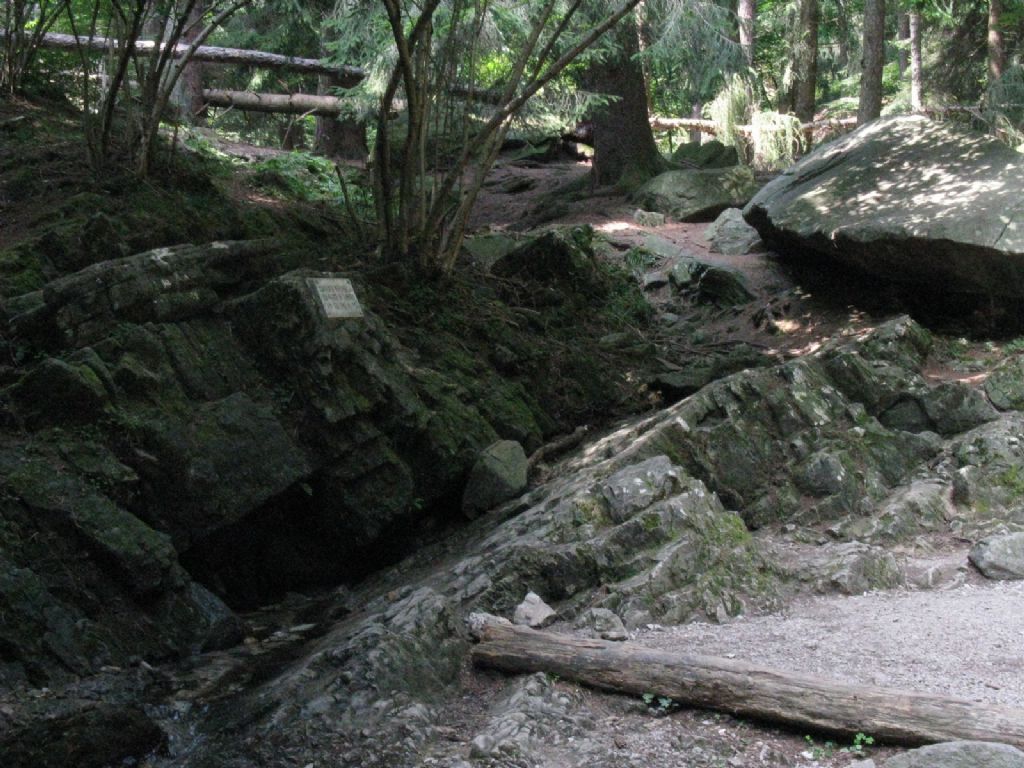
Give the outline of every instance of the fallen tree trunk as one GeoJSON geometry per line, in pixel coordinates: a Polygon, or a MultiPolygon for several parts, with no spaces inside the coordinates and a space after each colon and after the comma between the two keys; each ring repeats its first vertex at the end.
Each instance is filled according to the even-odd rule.
{"type": "MultiPolygon", "coordinates": [[[[276,69],[285,69],[302,73],[335,75],[339,78],[338,82],[341,87],[352,87],[360,82],[365,76],[364,70],[357,67],[333,65],[317,59],[294,57],[254,50],[205,46],[199,46],[192,57],[193,61],[218,64],[234,64],[276,69]]],[[[97,51],[105,51],[118,45],[117,40],[101,37],[77,37],[73,35],[57,33],[46,33],[41,37],[40,47],[51,49],[76,50],[80,48],[97,51]]],[[[140,40],[135,43],[135,53],[144,56],[156,55],[158,48],[153,41],[140,40]]],[[[175,49],[176,54],[184,55],[190,46],[182,42],[175,49]]],[[[0,40],[6,39],[7,31],[0,28],[0,40]]]]}
{"type": "MultiPolygon", "coordinates": [[[[654,116],[650,118],[652,129],[657,131],[678,130],[697,130],[707,134],[716,135],[718,131],[716,124],[710,120],[691,118],[673,118],[654,116]]],[[[850,130],[856,126],[856,118],[820,120],[802,124],[801,131],[808,135],[820,130],[830,129],[835,130],[850,130]]],[[[753,127],[749,125],[740,125],[735,128],[741,135],[750,136],[753,132],[753,127]]]]}
{"type": "Polygon", "coordinates": [[[507,672],[545,672],[601,689],[636,695],[651,693],[691,706],[712,709],[807,729],[850,735],[864,733],[887,742],[913,745],[963,739],[989,741],[1024,747],[1024,711],[942,696],[855,685],[777,671],[727,659],[654,650],[631,643],[616,643],[537,631],[512,625],[489,622],[474,628],[480,642],[471,651],[474,664],[507,672]]]}
{"type": "Polygon", "coordinates": [[[328,95],[296,94],[278,94],[216,89],[203,89],[202,94],[206,105],[221,107],[234,107],[242,110],[269,113],[292,114],[310,114],[327,117],[337,117],[341,112],[342,99],[328,95]]]}

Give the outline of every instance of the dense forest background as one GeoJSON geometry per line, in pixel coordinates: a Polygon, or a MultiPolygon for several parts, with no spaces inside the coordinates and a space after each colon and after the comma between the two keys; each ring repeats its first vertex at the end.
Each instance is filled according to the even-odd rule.
{"type": "Polygon", "coordinates": [[[931,0],[903,3],[881,0],[629,0],[624,3],[578,0],[341,0],[4,0],[0,92],[65,100],[81,113],[89,165],[100,174],[127,169],[144,178],[173,157],[176,143],[211,152],[210,137],[312,152],[342,164],[321,173],[365,240],[385,259],[412,259],[441,273],[452,270],[483,178],[508,141],[537,142],[572,131],[593,157],[592,182],[630,188],[667,167],[679,142],[709,134],[740,149],[745,161],[763,169],[781,168],[819,139],[885,114],[922,111],[972,122],[1017,146],[1024,141],[1024,7],[1019,0],[931,0]]]}

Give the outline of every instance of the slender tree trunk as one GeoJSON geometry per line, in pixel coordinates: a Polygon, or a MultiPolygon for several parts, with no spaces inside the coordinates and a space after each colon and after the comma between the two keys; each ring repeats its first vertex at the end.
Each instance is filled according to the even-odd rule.
{"type": "Polygon", "coordinates": [[[1001,78],[1005,69],[1006,57],[1006,50],[1002,26],[1003,0],[989,0],[988,35],[988,62],[989,82],[995,82],[1001,78]]]}
{"type": "Polygon", "coordinates": [[[755,29],[757,5],[756,0],[739,0],[737,10],[739,42],[747,67],[753,70],[755,49],[755,29]]]}
{"type": "Polygon", "coordinates": [[[617,184],[621,181],[631,182],[655,175],[663,169],[664,163],[655,144],[648,117],[646,87],[642,70],[635,57],[638,50],[637,29],[634,16],[623,20],[610,34],[615,36],[619,54],[591,66],[586,79],[593,91],[616,98],[593,113],[594,141],[593,178],[597,185],[617,184]],[[627,171],[634,179],[622,179],[627,171]]]}
{"type": "Polygon", "coordinates": [[[858,124],[862,125],[880,117],[882,100],[882,79],[884,63],[885,28],[885,0],[865,0],[865,6],[862,55],[860,98],[858,112],[858,124]]]}
{"type": "Polygon", "coordinates": [[[849,47],[850,45],[851,35],[848,14],[848,9],[845,0],[836,0],[837,10],[836,22],[837,32],[837,40],[838,52],[836,62],[837,68],[843,74],[849,73],[850,57],[849,47]]]}
{"type": "Polygon", "coordinates": [[[819,0],[800,0],[800,39],[796,67],[796,82],[794,88],[794,112],[803,123],[813,120],[815,108],[815,94],[817,82],[818,50],[818,31],[820,20],[820,7],[819,0]]]}
{"type": "Polygon", "coordinates": [[[911,72],[911,107],[916,112],[923,111],[923,84],[922,61],[922,20],[921,13],[915,10],[909,13],[910,66],[911,72]]]}
{"type": "MultiPolygon", "coordinates": [[[[692,119],[701,119],[702,116],[703,104],[700,100],[695,100],[692,106],[691,115],[692,119]]],[[[702,140],[702,132],[699,128],[694,128],[689,131],[689,142],[699,144],[702,140]]]]}
{"type": "Polygon", "coordinates": [[[897,59],[899,75],[901,81],[907,72],[909,62],[909,57],[908,44],[910,36],[910,26],[909,13],[904,11],[900,11],[897,16],[897,59]]]}

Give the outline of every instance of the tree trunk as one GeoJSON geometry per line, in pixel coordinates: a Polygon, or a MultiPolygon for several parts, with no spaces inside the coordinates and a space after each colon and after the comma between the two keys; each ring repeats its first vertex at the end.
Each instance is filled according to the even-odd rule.
{"type": "Polygon", "coordinates": [[[911,74],[911,106],[914,112],[921,112],[924,108],[923,99],[922,45],[922,20],[921,13],[915,10],[909,13],[910,66],[911,74]]]}
{"type": "Polygon", "coordinates": [[[897,15],[897,58],[899,77],[901,81],[905,75],[908,68],[909,60],[908,42],[910,37],[910,26],[909,13],[901,10],[897,15]]]}
{"type": "Polygon", "coordinates": [[[1003,0],[989,0],[988,33],[987,41],[988,49],[988,74],[990,83],[997,81],[1002,77],[1005,68],[1006,58],[1006,51],[1002,25],[1003,0]]]}
{"type": "Polygon", "coordinates": [[[865,0],[862,64],[858,113],[858,124],[862,125],[880,117],[882,100],[882,80],[884,63],[885,25],[885,0],[865,0]]]}
{"type": "MultiPolygon", "coordinates": [[[[691,118],[695,120],[701,120],[703,111],[703,103],[699,100],[695,100],[692,106],[691,113],[691,118]]],[[[702,140],[702,130],[696,127],[694,127],[689,129],[689,139],[690,143],[700,144],[702,140]]]]}
{"type": "Polygon", "coordinates": [[[316,153],[335,160],[344,160],[366,162],[369,156],[366,124],[352,118],[338,119],[318,118],[315,149],[316,153]]]}
{"type": "Polygon", "coordinates": [[[754,65],[755,45],[755,29],[757,5],[755,0],[739,0],[737,10],[739,42],[747,67],[752,70],[754,65]]]}
{"type": "MultiPolygon", "coordinates": [[[[362,162],[367,161],[369,155],[366,124],[349,116],[342,119],[320,115],[316,118],[315,153],[336,160],[352,160],[362,162]]],[[[328,90],[339,86],[337,78],[329,75],[321,75],[318,80],[318,95],[331,95],[328,90]]]]}
{"type": "MultiPolygon", "coordinates": [[[[203,63],[192,58],[185,66],[176,85],[171,99],[180,120],[187,124],[201,122],[205,108],[202,90],[203,72],[203,63]]],[[[182,42],[186,47],[196,40],[203,30],[202,19],[207,7],[205,0],[200,0],[192,10],[189,17],[188,27],[182,35],[182,42]]]]}
{"type": "Polygon", "coordinates": [[[848,11],[845,0],[836,0],[837,10],[836,22],[837,32],[837,42],[838,52],[836,60],[836,66],[841,73],[846,74],[849,72],[849,65],[850,59],[849,48],[851,36],[849,22],[847,15],[848,11]]]}
{"type": "Polygon", "coordinates": [[[820,730],[846,735],[866,733],[884,742],[918,744],[965,739],[991,741],[1024,747],[1024,710],[972,702],[968,700],[849,684],[768,669],[734,660],[653,650],[632,644],[578,638],[508,625],[491,623],[475,629],[481,641],[472,651],[474,664],[513,673],[544,672],[601,689],[636,695],[653,694],[670,698],[676,702],[794,726],[802,730],[820,730]]]}
{"type": "Polygon", "coordinates": [[[800,0],[800,38],[797,49],[796,72],[796,82],[794,86],[794,113],[801,121],[806,122],[813,120],[815,108],[815,94],[817,82],[818,48],[818,31],[820,19],[820,7],[819,0],[800,0]]]}
{"type": "Polygon", "coordinates": [[[629,16],[608,34],[615,36],[618,54],[596,63],[589,68],[586,78],[587,84],[594,92],[615,98],[611,102],[595,110],[592,116],[594,143],[593,178],[597,185],[617,184],[621,181],[629,184],[649,178],[662,170],[665,164],[656,146],[648,119],[647,90],[641,67],[635,57],[638,51],[637,27],[634,16],[629,16]],[[623,178],[628,171],[631,178],[623,178]]]}

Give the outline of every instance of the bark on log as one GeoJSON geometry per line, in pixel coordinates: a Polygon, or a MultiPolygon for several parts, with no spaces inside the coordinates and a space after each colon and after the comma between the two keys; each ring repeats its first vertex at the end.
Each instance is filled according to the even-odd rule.
{"type": "MultiPolygon", "coordinates": [[[[357,67],[332,65],[317,59],[294,57],[254,50],[205,46],[199,46],[193,56],[193,61],[220,64],[244,65],[275,69],[282,69],[311,74],[329,74],[339,76],[341,87],[352,87],[360,82],[365,76],[364,70],[357,67]]],[[[117,45],[117,40],[100,37],[89,38],[59,33],[45,33],[40,44],[42,48],[73,50],[83,47],[90,50],[104,51],[117,45]]],[[[145,56],[154,56],[158,48],[153,41],[139,40],[135,46],[135,53],[145,56]]],[[[176,53],[184,54],[188,49],[188,44],[183,43],[176,46],[176,53]]],[[[0,28],[0,40],[6,39],[7,31],[0,28]]]]}
{"type": "Polygon", "coordinates": [[[601,689],[637,695],[648,693],[669,697],[680,703],[810,729],[848,735],[864,732],[886,742],[914,745],[962,739],[992,741],[1024,748],[1024,710],[940,696],[856,685],[777,671],[734,660],[648,649],[635,644],[577,638],[504,624],[487,623],[474,629],[480,641],[472,650],[474,664],[509,672],[545,672],[601,689]]]}
{"type": "Polygon", "coordinates": [[[278,94],[216,89],[203,89],[203,97],[207,105],[221,107],[235,107],[242,110],[268,113],[291,114],[310,114],[327,117],[337,117],[341,112],[342,99],[327,95],[297,94],[278,94]]]}

